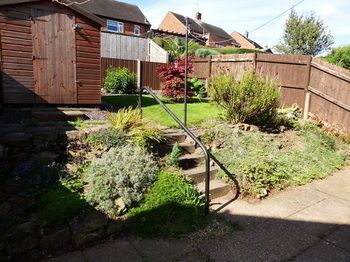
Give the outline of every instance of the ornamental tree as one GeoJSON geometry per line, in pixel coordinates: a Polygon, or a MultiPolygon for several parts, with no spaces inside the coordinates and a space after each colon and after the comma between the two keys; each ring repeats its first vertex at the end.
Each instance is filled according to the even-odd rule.
{"type": "MultiPolygon", "coordinates": [[[[178,58],[174,62],[167,64],[157,66],[157,72],[163,84],[162,87],[162,95],[170,98],[175,101],[179,101],[184,97],[185,81],[185,58],[178,58]]],[[[193,72],[193,63],[191,62],[191,58],[189,58],[188,67],[188,72],[189,74],[193,72]]],[[[187,95],[191,98],[194,94],[193,91],[192,91],[189,86],[187,95]]]]}

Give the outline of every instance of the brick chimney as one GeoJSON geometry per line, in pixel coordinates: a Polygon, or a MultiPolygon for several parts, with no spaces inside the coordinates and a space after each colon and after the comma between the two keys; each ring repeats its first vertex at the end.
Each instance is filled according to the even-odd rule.
{"type": "Polygon", "coordinates": [[[202,19],[202,14],[200,12],[196,12],[195,17],[196,20],[201,21],[202,19]]]}

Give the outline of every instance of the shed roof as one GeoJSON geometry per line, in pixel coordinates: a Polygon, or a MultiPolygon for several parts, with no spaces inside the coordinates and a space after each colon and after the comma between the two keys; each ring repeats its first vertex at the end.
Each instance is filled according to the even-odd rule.
{"type": "Polygon", "coordinates": [[[84,0],[74,0],[77,2],[84,2],[81,6],[90,12],[96,15],[119,20],[129,21],[141,24],[150,25],[149,21],[147,20],[145,16],[139,8],[138,6],[131,4],[117,1],[113,0],[91,0],[87,2],[84,0]]]}
{"type": "MultiPolygon", "coordinates": [[[[58,0],[60,1],[55,1],[59,4],[69,4],[67,7],[88,18],[93,21],[102,26],[105,24],[104,21],[92,13],[85,9],[80,6],[82,5],[78,5],[74,3],[73,3],[69,0],[58,0]]],[[[0,5],[1,6],[11,5],[18,4],[22,4],[26,3],[44,1],[42,0],[1,0],[0,5]]]]}

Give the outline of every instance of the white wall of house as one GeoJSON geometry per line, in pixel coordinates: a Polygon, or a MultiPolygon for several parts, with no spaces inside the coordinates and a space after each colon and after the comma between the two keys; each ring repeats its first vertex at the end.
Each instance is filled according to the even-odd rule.
{"type": "Polygon", "coordinates": [[[151,40],[146,38],[131,36],[123,35],[114,33],[106,32],[101,32],[101,57],[122,59],[147,61],[154,62],[159,62],[164,63],[168,62],[168,53],[163,49],[151,40]]]}

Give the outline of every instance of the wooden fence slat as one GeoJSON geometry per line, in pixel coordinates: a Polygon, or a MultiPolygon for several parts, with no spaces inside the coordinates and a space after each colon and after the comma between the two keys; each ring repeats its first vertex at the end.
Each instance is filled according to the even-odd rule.
{"type": "Polygon", "coordinates": [[[242,73],[247,70],[252,70],[257,73],[277,79],[281,87],[281,95],[280,104],[283,106],[290,106],[296,102],[301,108],[305,108],[305,103],[308,92],[312,93],[310,108],[310,113],[317,113],[322,118],[329,122],[341,127],[350,132],[350,71],[338,67],[316,58],[310,56],[298,55],[249,54],[240,54],[238,55],[220,55],[207,58],[193,59],[194,71],[192,75],[204,80],[206,80],[221,71],[229,72],[239,78],[242,73]]]}
{"type": "MultiPolygon", "coordinates": [[[[157,67],[163,63],[141,61],[141,86],[148,86],[154,90],[159,90],[161,87],[161,82],[157,72],[157,67]]],[[[124,67],[130,69],[128,70],[136,74],[137,74],[137,61],[135,60],[116,59],[112,58],[101,58],[101,75],[103,80],[105,78],[106,72],[109,67],[114,67],[119,68],[124,67]]]]}

